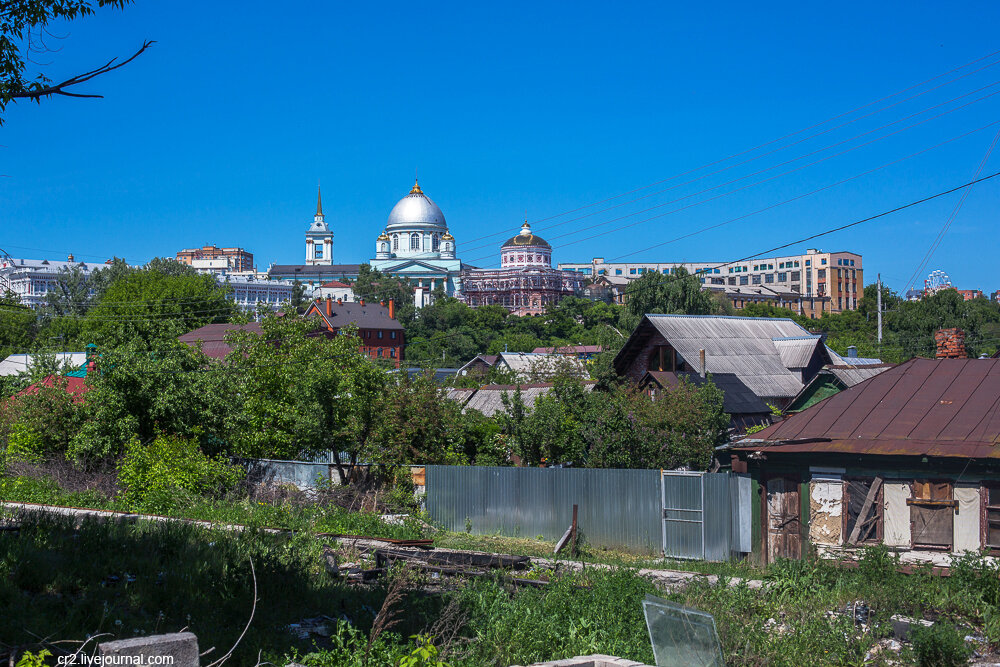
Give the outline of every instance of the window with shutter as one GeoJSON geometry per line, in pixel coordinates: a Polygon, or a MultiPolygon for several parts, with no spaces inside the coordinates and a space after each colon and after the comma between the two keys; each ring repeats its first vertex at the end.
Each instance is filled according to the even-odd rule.
{"type": "Polygon", "coordinates": [[[950,549],[953,543],[954,527],[954,510],[957,504],[954,499],[952,482],[914,480],[911,491],[911,496],[906,502],[910,506],[911,528],[911,546],[939,549],[950,549]]]}
{"type": "Polygon", "coordinates": [[[1000,550],[1000,484],[994,483],[983,488],[983,545],[991,549],[1000,550]]]}

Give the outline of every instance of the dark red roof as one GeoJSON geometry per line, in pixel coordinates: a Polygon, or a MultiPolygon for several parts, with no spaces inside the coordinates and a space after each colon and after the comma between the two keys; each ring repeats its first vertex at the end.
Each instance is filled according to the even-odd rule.
{"type": "Polygon", "coordinates": [[[179,341],[193,347],[201,341],[203,354],[216,359],[224,359],[232,349],[225,341],[225,336],[229,333],[242,330],[252,332],[259,335],[263,332],[259,323],[250,323],[243,325],[223,323],[221,324],[209,324],[178,337],[179,341]]]}
{"type": "Polygon", "coordinates": [[[845,390],[738,443],[737,449],[781,453],[835,453],[976,458],[1000,458],[1000,360],[962,359],[913,359],[845,390]]]}
{"type": "Polygon", "coordinates": [[[322,285],[323,288],[349,288],[350,286],[344,283],[339,281],[333,280],[322,285]]]}
{"type": "MultiPolygon", "coordinates": [[[[65,380],[65,391],[74,397],[75,401],[82,400],[82,395],[88,391],[90,387],[86,382],[84,377],[66,376],[60,376],[60,383],[65,380]]],[[[31,385],[22,390],[18,395],[28,395],[38,393],[40,386],[52,387],[57,385],[55,376],[47,376],[42,380],[31,385]]]]}
{"type": "Polygon", "coordinates": [[[306,317],[318,313],[335,330],[354,324],[360,329],[403,330],[403,326],[395,318],[390,318],[388,308],[377,303],[338,303],[334,301],[330,301],[331,315],[326,315],[327,300],[313,301],[306,311],[306,317]]]}

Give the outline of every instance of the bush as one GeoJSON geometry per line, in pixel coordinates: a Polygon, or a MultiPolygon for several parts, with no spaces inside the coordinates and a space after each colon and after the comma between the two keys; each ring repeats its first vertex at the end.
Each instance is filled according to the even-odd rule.
{"type": "Polygon", "coordinates": [[[914,627],[911,631],[911,639],[918,666],[923,667],[956,667],[967,664],[973,650],[964,642],[964,634],[955,627],[942,622],[938,622],[928,627],[922,626],[914,627]]]}
{"type": "Polygon", "coordinates": [[[44,444],[40,436],[29,427],[21,423],[17,423],[12,426],[8,435],[7,445],[3,459],[7,463],[19,462],[34,463],[41,461],[44,453],[44,444]]]}
{"type": "Polygon", "coordinates": [[[196,496],[217,496],[232,488],[244,478],[245,471],[222,460],[206,456],[199,448],[195,441],[175,436],[160,435],[149,446],[144,446],[134,439],[126,445],[126,453],[119,466],[119,482],[124,489],[122,499],[127,509],[163,513],[168,512],[196,496]]]}

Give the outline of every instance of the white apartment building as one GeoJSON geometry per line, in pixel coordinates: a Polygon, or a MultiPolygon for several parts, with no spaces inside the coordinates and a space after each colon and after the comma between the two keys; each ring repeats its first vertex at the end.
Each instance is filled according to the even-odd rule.
{"type": "Polygon", "coordinates": [[[739,262],[605,262],[603,258],[595,258],[585,263],[559,263],[557,268],[583,273],[593,279],[603,276],[636,279],[648,272],[671,273],[682,267],[690,273],[697,274],[702,284],[719,286],[777,288],[795,292],[804,297],[829,297],[831,313],[855,309],[863,291],[862,255],[846,251],[826,252],[816,249],[808,249],[805,254],[762,258],[739,262]]]}
{"type": "Polygon", "coordinates": [[[35,309],[43,305],[50,290],[56,289],[59,272],[63,269],[80,268],[86,276],[97,269],[106,267],[104,263],[75,262],[71,254],[67,261],[20,259],[0,257],[0,294],[9,290],[20,298],[21,303],[35,309]]]}
{"type": "MultiPolygon", "coordinates": [[[[74,262],[72,254],[67,261],[20,259],[6,258],[0,260],[0,294],[9,290],[18,296],[23,304],[35,309],[45,304],[50,291],[57,289],[60,271],[78,266],[87,276],[97,269],[106,267],[104,263],[74,262]]],[[[259,303],[275,310],[291,299],[294,286],[291,280],[269,280],[265,274],[250,274],[237,275],[214,272],[213,276],[220,285],[228,284],[231,288],[230,297],[242,310],[255,311],[259,303]]]]}

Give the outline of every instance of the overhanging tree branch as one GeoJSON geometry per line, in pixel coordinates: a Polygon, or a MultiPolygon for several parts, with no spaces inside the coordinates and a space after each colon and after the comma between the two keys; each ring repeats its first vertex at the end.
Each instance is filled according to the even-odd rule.
{"type": "Polygon", "coordinates": [[[58,95],[83,98],[104,98],[99,94],[86,94],[67,91],[65,88],[78,85],[128,64],[154,44],[156,40],[146,40],[140,49],[127,59],[121,62],[115,63],[118,59],[114,58],[102,66],[90,71],[70,78],[58,84],[37,87],[11,93],[10,99],[32,99],[38,102],[43,97],[58,95]]]}

